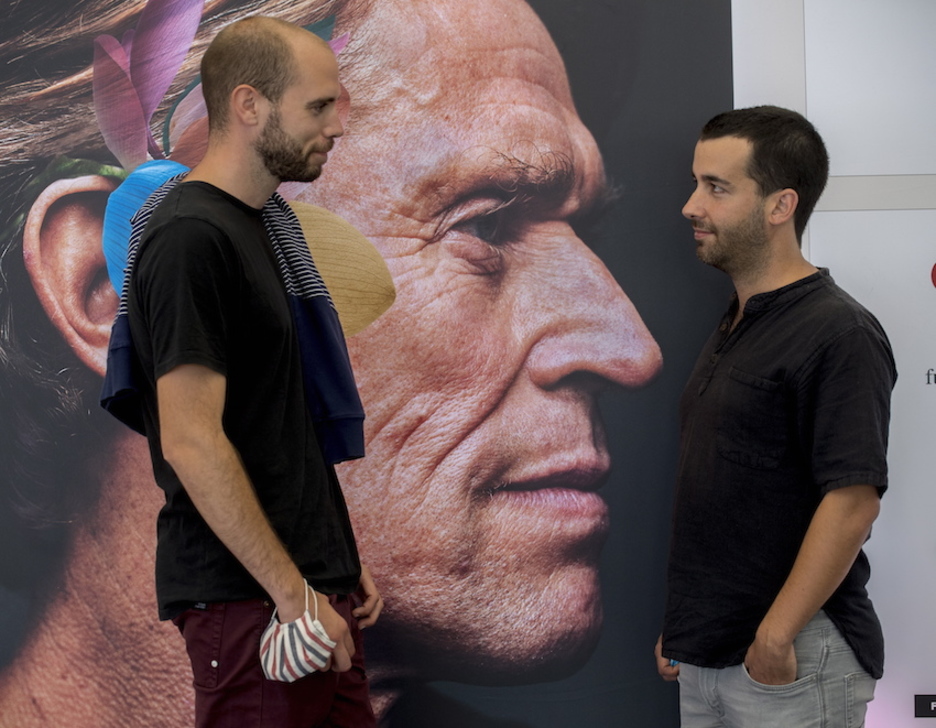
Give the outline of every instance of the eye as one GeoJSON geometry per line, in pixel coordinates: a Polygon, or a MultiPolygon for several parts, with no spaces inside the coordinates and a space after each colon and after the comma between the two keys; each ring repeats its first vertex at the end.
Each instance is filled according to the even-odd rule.
{"type": "Polygon", "coordinates": [[[513,208],[508,201],[494,199],[473,200],[455,209],[449,217],[448,226],[437,239],[452,255],[462,259],[477,267],[482,274],[494,274],[500,271],[503,265],[505,248],[520,236],[522,224],[519,211],[513,208]]]}
{"type": "Polygon", "coordinates": [[[453,226],[452,230],[469,235],[492,246],[498,246],[504,243],[509,222],[505,209],[501,208],[471,217],[453,226]]]}

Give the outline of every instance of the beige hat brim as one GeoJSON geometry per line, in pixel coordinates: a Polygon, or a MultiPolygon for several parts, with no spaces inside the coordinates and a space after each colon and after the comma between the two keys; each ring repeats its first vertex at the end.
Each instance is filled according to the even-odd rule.
{"type": "Polygon", "coordinates": [[[351,337],[365,328],[387,310],[395,300],[395,289],[391,275],[381,255],[367,238],[342,217],[321,207],[294,201],[288,203],[298,217],[314,261],[335,304],[345,337],[351,337]]]}

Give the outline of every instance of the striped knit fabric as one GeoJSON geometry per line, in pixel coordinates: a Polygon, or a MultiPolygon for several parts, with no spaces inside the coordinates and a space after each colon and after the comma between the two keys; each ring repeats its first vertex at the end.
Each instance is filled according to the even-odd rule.
{"type": "MultiPolygon", "coordinates": [[[[299,343],[307,406],[325,459],[332,464],[364,456],[363,420],[364,415],[337,312],[313,260],[298,219],[288,204],[278,193],[274,193],[263,208],[263,220],[286,288],[299,343]]],[[[169,178],[151,193],[132,220],[120,304],[109,342],[106,372],[100,404],[119,420],[141,434],[145,434],[137,383],[140,375],[130,333],[127,305],[127,291],[144,229],[156,207],[176,184],[185,177],[184,172],[169,178]]]]}
{"type": "MultiPolygon", "coordinates": [[[[301,228],[288,204],[278,193],[274,193],[263,208],[263,222],[273,244],[274,252],[287,292],[291,296],[313,297],[322,295],[334,309],[327,290],[310,254],[301,228]]],[[[118,316],[127,315],[127,298],[126,293],[131,273],[135,263],[144,229],[155,209],[172,189],[186,176],[186,172],[171,177],[150,194],[145,202],[131,219],[130,235],[124,272],[124,283],[119,303],[118,316]]]]}

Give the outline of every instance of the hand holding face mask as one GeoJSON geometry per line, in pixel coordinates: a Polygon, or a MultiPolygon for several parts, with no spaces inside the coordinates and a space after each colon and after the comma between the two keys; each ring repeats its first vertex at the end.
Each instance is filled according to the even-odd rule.
{"type": "Polygon", "coordinates": [[[313,590],[306,583],[306,601],[304,614],[297,620],[284,624],[279,622],[275,609],[268,626],[261,637],[260,659],[263,671],[267,679],[285,682],[292,682],[313,672],[325,670],[336,644],[328,636],[318,618],[317,599],[312,599],[315,603],[315,615],[309,613],[309,592],[313,590]]]}

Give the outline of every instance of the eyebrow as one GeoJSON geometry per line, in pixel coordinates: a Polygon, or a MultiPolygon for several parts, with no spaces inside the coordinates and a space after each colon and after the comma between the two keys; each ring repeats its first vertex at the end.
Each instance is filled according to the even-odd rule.
{"type": "Polygon", "coordinates": [[[312,109],[317,106],[323,104],[333,103],[337,101],[337,97],[333,96],[327,97],[322,97],[308,101],[305,105],[305,109],[312,109]]]}
{"type": "MultiPolygon", "coordinates": [[[[559,207],[569,199],[578,181],[573,162],[561,153],[545,153],[535,162],[527,161],[513,155],[498,151],[494,168],[485,183],[472,190],[472,195],[486,188],[504,196],[504,205],[525,205],[539,209],[547,209],[559,207]]],[[[573,212],[572,217],[589,217],[605,208],[614,197],[615,193],[606,179],[602,180],[595,193],[582,200],[579,208],[573,212]]]]}
{"type": "Polygon", "coordinates": [[[729,181],[714,175],[702,175],[701,177],[702,181],[724,187],[734,187],[733,183],[729,181]]]}

